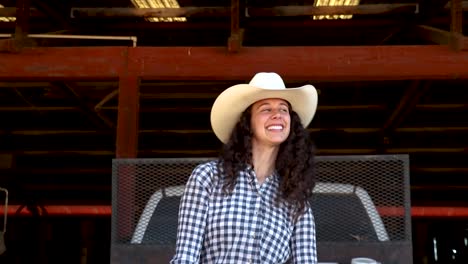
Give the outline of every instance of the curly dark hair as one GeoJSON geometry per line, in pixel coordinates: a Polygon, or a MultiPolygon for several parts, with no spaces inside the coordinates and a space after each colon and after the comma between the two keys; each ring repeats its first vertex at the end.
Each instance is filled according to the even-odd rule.
{"type": "MultiPolygon", "coordinates": [[[[294,221],[306,211],[306,206],[309,200],[312,195],[312,191],[315,185],[315,147],[308,132],[302,125],[299,117],[297,113],[291,110],[290,112],[291,120],[289,137],[281,144],[276,161],[276,169],[280,176],[279,194],[276,198],[276,202],[286,202],[292,213],[294,221]]],[[[251,107],[248,107],[242,114],[232,133],[228,142],[224,144],[220,156],[219,168],[224,172],[224,181],[223,189],[225,193],[229,193],[233,191],[239,172],[245,168],[247,164],[252,164],[252,139],[253,133],[251,127],[251,107]]]]}

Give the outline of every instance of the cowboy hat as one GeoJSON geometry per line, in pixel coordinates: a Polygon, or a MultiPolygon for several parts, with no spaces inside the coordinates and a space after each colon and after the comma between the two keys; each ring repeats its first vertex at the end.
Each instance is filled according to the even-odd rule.
{"type": "Polygon", "coordinates": [[[292,110],[296,112],[300,118],[302,124],[305,128],[312,120],[317,108],[317,92],[313,85],[306,85],[295,88],[286,88],[282,79],[278,74],[274,73],[260,72],[255,75],[248,84],[238,84],[230,87],[223,91],[216,99],[211,110],[211,126],[216,136],[224,143],[228,142],[232,132],[242,113],[246,109],[252,104],[260,100],[270,98],[279,98],[287,101],[292,105],[292,110]]]}

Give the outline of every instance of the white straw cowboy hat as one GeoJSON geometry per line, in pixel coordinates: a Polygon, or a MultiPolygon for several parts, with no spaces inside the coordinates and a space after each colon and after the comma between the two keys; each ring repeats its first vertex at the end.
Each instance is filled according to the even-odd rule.
{"type": "Polygon", "coordinates": [[[311,85],[306,85],[295,88],[286,88],[282,79],[277,73],[270,73],[262,72],[256,74],[248,84],[238,84],[230,87],[222,92],[216,99],[211,110],[211,126],[216,136],[224,143],[228,142],[231,134],[243,111],[257,101],[268,98],[279,98],[287,101],[292,105],[292,110],[296,112],[300,118],[302,125],[306,128],[314,117],[317,107],[317,102],[318,98],[316,89],[311,85]]]}

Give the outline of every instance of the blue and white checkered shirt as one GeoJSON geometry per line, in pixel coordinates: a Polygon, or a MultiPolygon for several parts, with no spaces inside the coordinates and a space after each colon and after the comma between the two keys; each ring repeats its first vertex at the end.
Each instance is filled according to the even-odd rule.
{"type": "Polygon", "coordinates": [[[180,206],[176,252],[170,264],[193,263],[212,264],[262,263],[273,264],[285,262],[307,264],[313,264],[317,263],[314,219],[310,208],[294,224],[285,206],[275,206],[275,199],[279,184],[279,176],[275,173],[262,184],[258,184],[255,173],[250,167],[240,173],[232,195],[223,195],[221,182],[219,181],[217,163],[213,161],[197,166],[194,170],[188,181],[180,206]]]}

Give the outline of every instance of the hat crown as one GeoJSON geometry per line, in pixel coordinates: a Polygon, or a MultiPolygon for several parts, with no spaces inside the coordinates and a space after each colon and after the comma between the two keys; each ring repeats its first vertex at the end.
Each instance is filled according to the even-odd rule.
{"type": "Polygon", "coordinates": [[[284,82],[280,76],[276,73],[260,72],[262,73],[258,73],[253,77],[249,83],[252,86],[261,88],[266,89],[277,90],[286,89],[284,82]]]}

